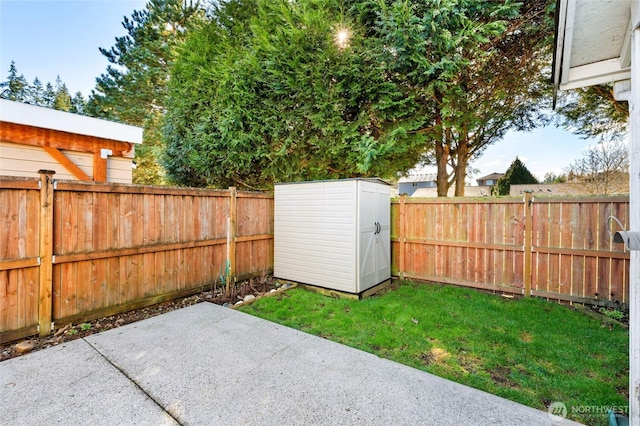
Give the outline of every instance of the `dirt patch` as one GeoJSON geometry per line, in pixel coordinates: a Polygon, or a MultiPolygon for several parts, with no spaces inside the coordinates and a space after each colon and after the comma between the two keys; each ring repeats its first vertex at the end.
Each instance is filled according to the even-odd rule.
{"type": "Polygon", "coordinates": [[[428,352],[421,353],[419,357],[425,365],[436,364],[440,363],[450,355],[447,351],[441,348],[435,347],[428,352]]]}
{"type": "Polygon", "coordinates": [[[514,381],[509,378],[510,374],[510,370],[507,368],[501,367],[497,367],[490,371],[489,372],[492,380],[497,384],[504,387],[511,388],[520,388],[514,381]]]}
{"type": "Polygon", "coordinates": [[[528,333],[524,332],[520,334],[520,340],[525,343],[529,343],[533,342],[533,337],[528,333]]]}
{"type": "Polygon", "coordinates": [[[220,305],[232,305],[244,299],[244,297],[251,294],[257,297],[269,292],[280,285],[270,277],[260,277],[239,283],[227,294],[219,288],[206,291],[190,296],[115,315],[109,316],[79,324],[68,324],[63,327],[53,331],[51,335],[42,337],[34,336],[18,341],[11,342],[0,345],[0,362],[9,359],[14,358],[35,351],[88,336],[97,333],[149,318],[199,303],[208,302],[220,305]],[[20,350],[19,343],[31,342],[33,349],[23,354],[20,350]]]}

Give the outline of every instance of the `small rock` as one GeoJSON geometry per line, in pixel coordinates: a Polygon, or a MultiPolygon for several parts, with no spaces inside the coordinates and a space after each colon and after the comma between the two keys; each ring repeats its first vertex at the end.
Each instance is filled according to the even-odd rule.
{"type": "Polygon", "coordinates": [[[233,306],[229,303],[225,302],[223,305],[223,307],[228,307],[233,306]]]}
{"type": "Polygon", "coordinates": [[[273,293],[277,291],[276,289],[272,289],[271,288],[270,293],[273,293]]]}
{"type": "Polygon", "coordinates": [[[16,344],[15,348],[18,353],[22,354],[27,353],[31,351],[35,348],[35,344],[31,341],[27,340],[16,344]]]}
{"type": "Polygon", "coordinates": [[[243,302],[248,302],[256,299],[256,297],[255,296],[250,294],[251,295],[246,295],[243,300],[243,302]]]}
{"type": "Polygon", "coordinates": [[[239,305],[243,303],[242,299],[241,301],[236,302],[235,305],[239,305]]]}

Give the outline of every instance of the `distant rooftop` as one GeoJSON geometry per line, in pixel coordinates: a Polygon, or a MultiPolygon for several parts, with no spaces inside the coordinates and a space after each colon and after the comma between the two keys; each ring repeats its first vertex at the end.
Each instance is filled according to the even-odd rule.
{"type": "Polygon", "coordinates": [[[437,175],[433,173],[428,173],[430,174],[417,174],[404,177],[400,178],[397,183],[404,183],[427,182],[433,182],[437,181],[437,175]]]}
{"type": "Polygon", "coordinates": [[[504,175],[504,173],[502,173],[494,172],[490,174],[482,177],[476,178],[476,181],[485,180],[496,180],[502,178],[504,175]]]}

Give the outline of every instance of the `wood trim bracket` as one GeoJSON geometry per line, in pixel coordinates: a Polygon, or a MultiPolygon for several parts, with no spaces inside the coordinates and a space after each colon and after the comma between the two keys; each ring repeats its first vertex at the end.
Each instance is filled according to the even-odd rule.
{"type": "Polygon", "coordinates": [[[84,181],[90,181],[93,179],[86,174],[74,163],[59,150],[60,149],[44,146],[42,148],[61,165],[70,172],[78,179],[84,181]]]}

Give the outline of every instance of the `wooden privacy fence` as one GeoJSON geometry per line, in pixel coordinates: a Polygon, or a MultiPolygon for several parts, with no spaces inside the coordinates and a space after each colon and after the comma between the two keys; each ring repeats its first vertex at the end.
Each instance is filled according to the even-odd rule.
{"type": "Polygon", "coordinates": [[[617,217],[624,226],[628,228],[629,208],[628,197],[581,198],[569,197],[560,198],[537,197],[527,194],[524,198],[476,199],[409,199],[403,196],[391,204],[392,273],[398,276],[518,294],[526,294],[568,301],[601,305],[617,303],[627,304],[629,291],[629,254],[624,252],[623,244],[614,244],[607,228],[608,217],[617,217]]]}
{"type": "Polygon", "coordinates": [[[84,321],[129,310],[194,293],[216,282],[220,285],[222,276],[241,279],[271,271],[273,267],[273,197],[269,194],[236,192],[234,187],[227,190],[206,190],[58,181],[45,173],[38,179],[0,178],[0,343],[36,333],[49,334],[52,325],[84,321]]]}
{"type": "MultiPolygon", "coordinates": [[[[36,333],[48,334],[53,324],[79,322],[130,310],[194,293],[226,276],[242,279],[273,270],[273,195],[230,190],[207,190],[59,181],[44,172],[40,180],[0,177],[0,343],[36,333]]],[[[628,303],[629,257],[621,244],[614,244],[606,226],[611,215],[628,227],[628,197],[586,198],[533,197],[529,198],[471,199],[410,199],[403,197],[391,202],[392,273],[397,276],[591,304],[628,303]]]]}

